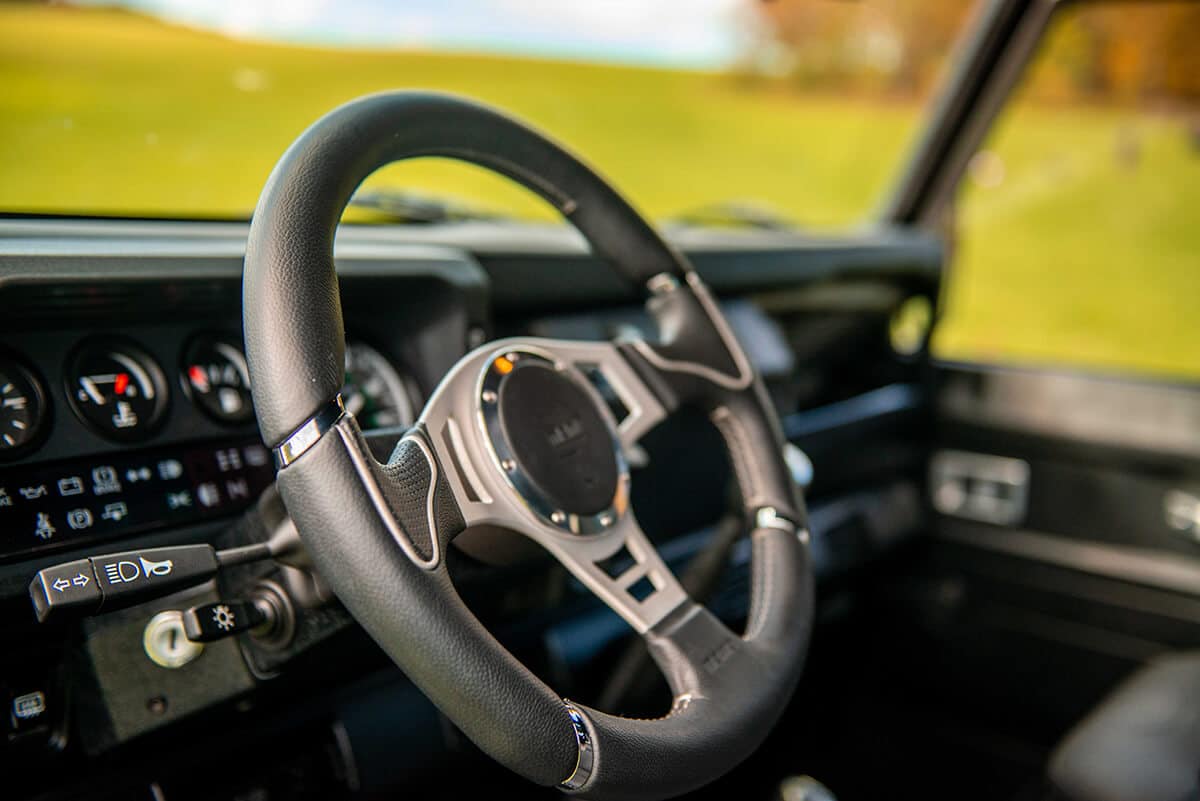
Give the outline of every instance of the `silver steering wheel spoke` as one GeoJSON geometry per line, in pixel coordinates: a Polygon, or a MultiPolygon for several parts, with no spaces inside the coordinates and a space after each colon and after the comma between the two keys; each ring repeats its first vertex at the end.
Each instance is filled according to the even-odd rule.
{"type": "Polygon", "coordinates": [[[418,422],[436,453],[467,526],[497,526],[525,534],[551,553],[581,582],[642,634],[687,600],[687,595],[639,526],[629,504],[630,478],[627,456],[640,438],[667,415],[663,407],[613,344],[514,337],[487,344],[462,359],[430,399],[418,422]],[[554,492],[556,471],[565,471],[564,481],[598,487],[599,498],[578,500],[573,493],[554,492]],[[534,440],[517,440],[502,405],[531,410],[520,422],[534,440]],[[522,396],[505,386],[506,379],[525,369],[538,379],[522,396]],[[578,466],[591,463],[590,457],[600,458],[604,466],[593,474],[578,466]],[[537,392],[542,386],[562,402],[548,400],[537,392]]]}
{"type": "Polygon", "coordinates": [[[554,505],[523,490],[521,466],[509,463],[504,443],[493,436],[497,428],[496,414],[501,397],[492,383],[499,375],[535,361],[553,368],[591,398],[620,447],[617,451],[619,481],[628,484],[627,456],[641,437],[666,417],[665,409],[613,344],[531,338],[512,338],[488,343],[464,357],[442,381],[418,419],[443,465],[467,525],[496,525],[523,530],[536,523],[569,533],[586,533],[593,526],[608,529],[627,508],[627,486],[617,488],[624,499],[616,498],[611,520],[599,512],[594,521],[573,520],[571,512],[549,507],[554,505]],[[619,420],[595,383],[594,376],[599,376],[625,411],[619,420]]]}
{"type": "Polygon", "coordinates": [[[530,535],[551,553],[582,583],[640,634],[645,634],[671,613],[690,601],[689,596],[638,524],[632,512],[627,512],[605,536],[584,542],[568,541],[558,536],[530,535]]]}

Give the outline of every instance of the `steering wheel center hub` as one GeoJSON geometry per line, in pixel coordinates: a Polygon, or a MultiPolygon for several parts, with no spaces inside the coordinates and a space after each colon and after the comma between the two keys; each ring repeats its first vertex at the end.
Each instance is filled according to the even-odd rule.
{"type": "Polygon", "coordinates": [[[485,431],[496,458],[496,465],[516,493],[543,520],[560,529],[577,534],[590,534],[610,528],[627,506],[628,474],[613,427],[597,393],[574,368],[557,364],[538,353],[510,352],[492,358],[481,380],[480,409],[485,431]]]}

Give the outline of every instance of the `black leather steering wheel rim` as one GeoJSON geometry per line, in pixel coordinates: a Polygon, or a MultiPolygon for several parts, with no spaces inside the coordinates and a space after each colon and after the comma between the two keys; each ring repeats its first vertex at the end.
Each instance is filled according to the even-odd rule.
{"type": "MultiPolygon", "coordinates": [[[[285,463],[276,481],[313,560],[349,610],[420,688],[483,750],[534,782],[605,799],[665,798],[698,787],[729,769],[757,747],[783,710],[800,674],[811,624],[813,591],[803,507],[780,456],[780,432],[764,390],[704,286],[684,260],[602,179],[565,150],[498,111],[452,96],[399,92],[366,97],[333,111],[304,133],[283,157],[265,187],[251,227],[243,281],[247,354],[260,430],[285,463]],[[494,356],[492,351],[465,356],[432,399],[416,429],[404,438],[387,466],[370,460],[356,423],[333,403],[341,386],[344,336],[332,250],[335,227],[353,191],[366,176],[388,162],[420,156],[442,156],[471,162],[508,176],[548,199],[583,233],[594,249],[635,286],[650,288],[649,309],[660,326],[659,341],[622,344],[601,356],[627,380],[640,382],[665,412],[690,402],[706,408],[726,441],[752,528],[752,599],[746,635],[737,638],[703,608],[685,599],[648,622],[641,633],[677,697],[670,713],[657,721],[632,720],[564,702],[497,643],[459,600],[439,556],[471,518],[471,488],[447,432],[454,432],[441,408],[494,356]]],[[[540,343],[514,341],[495,353],[536,353],[540,343]]],[[[656,555],[647,557],[647,574],[669,585],[656,555]]],[[[570,353],[566,343],[541,343],[552,352],[570,353]]]]}
{"type": "Polygon", "coordinates": [[[333,262],[333,240],[340,218],[355,189],[366,177],[388,163],[419,157],[444,157],[472,163],[504,175],[546,199],[583,234],[596,251],[638,288],[657,273],[682,274],[682,260],[607,182],[559,146],[503,114],[479,104],[443,94],[404,92],[367,96],[336,109],[303,133],[282,157],[269,178],[254,213],[247,245],[247,264],[272,264],[273,270],[246,270],[244,298],[255,300],[256,324],[245,328],[248,357],[255,362],[259,385],[268,387],[256,393],[256,413],[265,441],[276,444],[298,427],[342,386],[344,366],[343,324],[333,262]],[[281,337],[280,333],[305,328],[309,334],[304,339],[281,337]],[[288,302],[259,302],[284,295],[288,302]]]}

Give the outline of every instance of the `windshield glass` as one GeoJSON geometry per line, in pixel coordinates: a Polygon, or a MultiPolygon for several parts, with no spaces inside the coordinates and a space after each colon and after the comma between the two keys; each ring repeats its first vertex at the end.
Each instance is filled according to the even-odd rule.
{"type": "MultiPolygon", "coordinates": [[[[562,141],[598,168],[652,218],[705,224],[841,226],[866,218],[899,166],[971,9],[957,0],[774,0],[613,0],[585,3],[538,0],[303,1],[250,3],[239,0],[138,0],[113,5],[0,3],[0,213],[247,219],[275,160],[298,134],[325,111],[365,93],[398,88],[435,89],[467,95],[513,112],[562,141]]],[[[359,219],[439,219],[442,211],[428,201],[451,202],[451,219],[479,213],[517,217],[547,217],[542,204],[478,169],[427,161],[393,166],[370,178],[359,219]]]]}

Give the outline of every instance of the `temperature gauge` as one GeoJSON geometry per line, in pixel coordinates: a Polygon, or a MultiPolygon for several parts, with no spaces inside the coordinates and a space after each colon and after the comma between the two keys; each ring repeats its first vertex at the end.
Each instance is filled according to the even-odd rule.
{"type": "Polygon", "coordinates": [[[13,360],[0,357],[0,458],[11,458],[29,450],[36,444],[42,431],[46,415],[45,397],[40,384],[31,372],[13,360]]]}
{"type": "Polygon", "coordinates": [[[218,422],[234,425],[247,423],[254,418],[247,365],[243,352],[231,340],[223,338],[200,337],[193,340],[185,352],[182,367],[184,389],[198,408],[218,422]]]}
{"type": "Polygon", "coordinates": [[[66,378],[66,393],[76,414],[104,436],[120,441],[140,440],[150,435],[162,418],[167,406],[167,393],[163,372],[156,362],[145,352],[127,343],[105,342],[81,346],[69,363],[66,378]]]}

